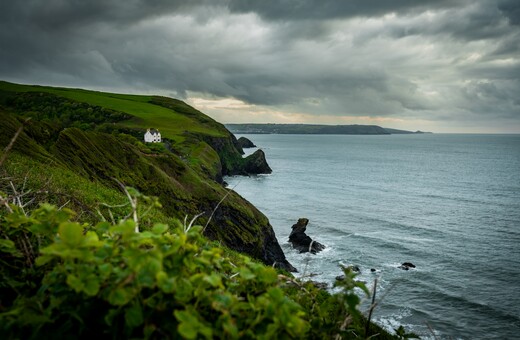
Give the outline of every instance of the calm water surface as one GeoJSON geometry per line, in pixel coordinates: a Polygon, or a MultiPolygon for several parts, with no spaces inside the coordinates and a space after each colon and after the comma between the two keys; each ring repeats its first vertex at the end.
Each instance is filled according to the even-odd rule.
{"type": "Polygon", "coordinates": [[[425,337],[431,336],[427,323],[433,328],[437,337],[520,339],[520,135],[417,135],[364,136],[298,135],[245,135],[265,151],[274,174],[247,178],[233,177],[226,179],[233,188],[267,215],[289,260],[301,273],[317,275],[312,280],[331,282],[341,273],[339,266],[352,264],[361,267],[361,278],[371,286],[375,277],[379,277],[378,296],[385,296],[375,312],[375,321],[390,330],[401,325],[425,337]],[[316,255],[302,255],[293,250],[287,241],[292,226],[299,217],[309,218],[308,235],[327,246],[326,250],[316,255]],[[396,267],[405,260],[418,266],[415,270],[404,271],[396,267]]]}

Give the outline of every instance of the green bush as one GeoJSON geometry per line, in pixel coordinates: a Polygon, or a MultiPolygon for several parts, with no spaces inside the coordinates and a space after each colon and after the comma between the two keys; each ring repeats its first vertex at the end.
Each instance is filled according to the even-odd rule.
{"type": "Polygon", "coordinates": [[[224,250],[201,236],[201,226],[156,224],[149,230],[136,233],[134,220],[124,220],[117,223],[101,222],[93,226],[71,221],[74,212],[44,204],[26,216],[23,210],[3,201],[8,213],[0,218],[0,330],[4,338],[83,338],[97,336],[116,338],[328,338],[352,338],[363,337],[364,319],[356,309],[360,299],[354,292],[355,287],[366,291],[364,284],[354,280],[355,275],[347,271],[343,284],[344,293],[333,295],[317,288],[310,282],[304,283],[234,252],[229,258],[224,250]]]}
{"type": "Polygon", "coordinates": [[[17,210],[2,219],[3,238],[0,243],[1,262],[2,266],[0,329],[9,338],[86,336],[104,334],[113,337],[170,337],[199,338],[225,337],[229,338],[283,335],[291,337],[303,336],[308,328],[301,307],[287,297],[279,286],[276,270],[244,259],[237,268],[224,256],[221,249],[208,246],[201,236],[200,227],[194,227],[185,232],[171,232],[167,225],[157,224],[149,231],[136,233],[134,222],[129,220],[112,225],[104,221],[91,228],[70,221],[71,212],[44,205],[27,217],[17,210]],[[39,249],[28,254],[28,240],[32,247],[40,245],[39,249]],[[40,254],[34,261],[35,251],[40,254]]]}

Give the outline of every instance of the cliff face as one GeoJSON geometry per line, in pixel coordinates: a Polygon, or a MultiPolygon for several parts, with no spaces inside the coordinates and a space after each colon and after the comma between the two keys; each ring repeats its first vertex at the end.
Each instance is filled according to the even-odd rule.
{"type": "MultiPolygon", "coordinates": [[[[15,149],[18,154],[35,162],[52,162],[56,167],[71,170],[74,176],[98,183],[103,187],[118,190],[118,185],[114,179],[137,189],[144,194],[158,197],[163,206],[164,215],[182,220],[203,213],[197,222],[202,225],[208,224],[204,234],[209,238],[220,241],[226,246],[254,257],[270,265],[275,263],[278,267],[291,271],[295,270],[286,259],[277,241],[273,230],[267,218],[251,204],[235,192],[230,192],[220,184],[223,175],[242,173],[247,173],[244,164],[248,163],[242,158],[241,149],[233,135],[220,124],[196,111],[186,114],[193,121],[199,123],[191,130],[184,130],[180,136],[172,134],[166,137],[169,143],[168,149],[158,145],[145,145],[136,138],[120,131],[127,131],[126,126],[113,123],[100,129],[83,130],[80,124],[72,123],[68,125],[80,127],[59,127],[50,132],[49,128],[60,124],[50,124],[45,134],[45,125],[34,112],[13,106],[6,98],[17,98],[17,93],[0,93],[0,136],[1,148],[5,147],[25,117],[31,114],[32,118],[20,136],[15,149]],[[217,204],[225,198],[217,208],[217,204]]],[[[96,208],[77,198],[78,204],[92,216],[96,216],[96,208]]],[[[172,102],[187,112],[190,108],[184,102],[172,102]]],[[[66,110],[60,103],[52,112],[66,110]]],[[[162,106],[170,104],[170,100],[162,98],[162,106]]],[[[39,107],[33,103],[27,107],[39,107]]],[[[52,200],[52,192],[48,197],[52,200]]]]}
{"type": "MultiPolygon", "coordinates": [[[[205,225],[220,200],[228,193],[221,185],[209,182],[200,176],[177,157],[169,154],[164,154],[144,156],[131,146],[120,142],[114,136],[92,132],[88,133],[72,128],[62,131],[54,148],[54,155],[69,168],[90,178],[99,180],[108,185],[115,185],[113,177],[147,194],[159,197],[164,209],[168,215],[182,220],[186,215],[191,217],[204,212],[198,221],[201,225],[205,225]]],[[[287,261],[277,241],[271,225],[266,217],[252,205],[235,192],[230,192],[215,212],[204,234],[209,238],[222,241],[224,245],[261,260],[267,264],[277,263],[282,269],[295,270],[287,261]]]]}
{"type": "MultiPolygon", "coordinates": [[[[258,150],[254,153],[244,158],[242,157],[243,151],[234,135],[230,134],[230,136],[225,138],[202,136],[199,137],[210,145],[219,155],[221,166],[221,176],[232,175],[246,175],[269,174],[273,171],[268,164],[264,153],[262,150],[258,150]]],[[[216,178],[216,180],[220,182],[221,178],[216,178]]]]}

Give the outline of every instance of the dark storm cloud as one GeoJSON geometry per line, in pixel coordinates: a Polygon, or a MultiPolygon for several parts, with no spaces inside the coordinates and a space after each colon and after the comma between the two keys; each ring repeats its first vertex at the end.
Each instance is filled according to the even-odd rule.
{"type": "Polygon", "coordinates": [[[181,0],[77,0],[28,0],[26,1],[3,1],[0,19],[10,22],[22,22],[44,30],[63,29],[88,24],[104,22],[117,25],[128,24],[151,17],[165,15],[172,12],[188,11],[194,7],[217,3],[217,1],[205,0],[192,0],[188,2],[181,0]]]}
{"type": "Polygon", "coordinates": [[[520,25],[520,2],[516,0],[503,0],[505,1],[500,1],[498,5],[498,9],[508,18],[510,23],[513,25],[520,25]]]}
{"type": "Polygon", "coordinates": [[[427,1],[405,0],[375,0],[371,1],[361,0],[340,1],[332,0],[286,0],[282,1],[272,0],[261,1],[251,0],[231,0],[228,7],[233,11],[245,13],[254,12],[269,20],[300,20],[311,19],[315,20],[349,18],[361,16],[366,17],[380,16],[388,13],[397,12],[408,13],[428,9],[447,8],[457,6],[462,1],[450,0],[431,0],[427,1]]]}
{"type": "Polygon", "coordinates": [[[519,77],[520,26],[519,1],[415,1],[409,0],[385,1],[274,1],[202,0],[196,1],[94,0],[88,1],[68,0],[2,1],[0,12],[0,78],[19,82],[102,88],[125,91],[148,91],[166,93],[186,98],[192,93],[204,96],[237,98],[247,103],[274,107],[282,111],[315,114],[393,117],[458,120],[451,112],[463,112],[465,116],[491,117],[494,113],[506,117],[518,117],[520,113],[517,95],[520,91],[519,77]]]}

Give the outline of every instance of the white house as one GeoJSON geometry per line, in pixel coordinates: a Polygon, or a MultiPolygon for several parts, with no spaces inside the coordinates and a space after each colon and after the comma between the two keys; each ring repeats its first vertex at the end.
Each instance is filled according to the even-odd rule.
{"type": "Polygon", "coordinates": [[[144,135],[144,141],[147,143],[157,143],[161,142],[161,135],[159,131],[160,130],[152,129],[147,129],[147,131],[144,135]]]}

